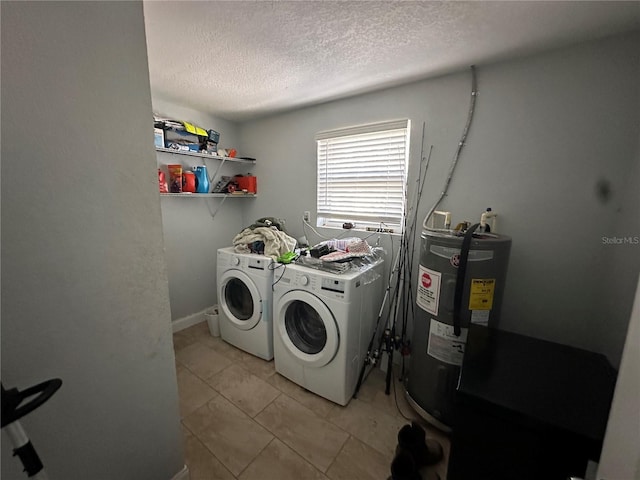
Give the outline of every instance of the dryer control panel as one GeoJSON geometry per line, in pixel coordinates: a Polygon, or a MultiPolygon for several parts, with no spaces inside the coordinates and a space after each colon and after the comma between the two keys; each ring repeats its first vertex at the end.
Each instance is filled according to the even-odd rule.
{"type": "Polygon", "coordinates": [[[334,292],[343,293],[345,292],[345,284],[344,280],[333,279],[329,278],[323,278],[321,288],[322,290],[326,290],[334,292]]]}
{"type": "Polygon", "coordinates": [[[292,286],[309,291],[315,292],[319,291],[321,284],[321,279],[316,275],[310,272],[303,272],[286,270],[282,277],[283,283],[288,283],[292,286]]]}
{"type": "MultiPolygon", "coordinates": [[[[298,288],[325,297],[340,299],[344,299],[351,287],[348,280],[337,278],[333,276],[328,277],[316,274],[314,272],[286,271],[282,276],[278,283],[287,284],[291,287],[298,288]]],[[[274,278],[279,277],[276,273],[274,278]]]]}
{"type": "Polygon", "coordinates": [[[248,268],[250,268],[259,270],[263,270],[268,267],[268,262],[269,264],[271,260],[270,256],[265,258],[249,258],[248,261],[248,268]]]}

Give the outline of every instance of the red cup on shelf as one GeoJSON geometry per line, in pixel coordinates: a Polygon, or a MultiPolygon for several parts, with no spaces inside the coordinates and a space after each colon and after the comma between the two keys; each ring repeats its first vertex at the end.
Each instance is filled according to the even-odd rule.
{"type": "Polygon", "coordinates": [[[194,172],[185,171],[182,175],[182,192],[195,193],[196,191],[196,178],[194,172]]]}

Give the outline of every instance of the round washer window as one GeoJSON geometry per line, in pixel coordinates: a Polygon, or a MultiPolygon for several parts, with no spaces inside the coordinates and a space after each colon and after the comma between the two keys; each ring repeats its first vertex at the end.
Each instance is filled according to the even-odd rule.
{"type": "Polygon", "coordinates": [[[233,316],[239,320],[247,320],[252,317],[254,310],[254,303],[250,292],[244,282],[236,278],[231,278],[225,287],[225,300],[228,307],[233,316]]]}
{"type": "Polygon", "coordinates": [[[327,341],[327,334],[324,323],[316,310],[308,304],[298,300],[294,300],[287,308],[285,314],[285,325],[287,333],[291,341],[298,349],[307,354],[316,354],[323,350],[327,341]]]}

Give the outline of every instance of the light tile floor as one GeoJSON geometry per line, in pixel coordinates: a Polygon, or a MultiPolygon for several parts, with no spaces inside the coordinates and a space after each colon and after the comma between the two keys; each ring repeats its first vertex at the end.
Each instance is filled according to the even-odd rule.
{"type": "Polygon", "coordinates": [[[423,480],[432,480],[437,472],[445,480],[449,446],[448,438],[424,423],[407,403],[400,389],[396,390],[397,407],[393,395],[384,394],[385,374],[377,369],[370,373],[356,398],[344,408],[302,388],[276,373],[273,361],[268,362],[248,354],[211,335],[205,322],[173,334],[186,462],[189,468],[191,480],[237,479],[242,480],[386,480],[390,475],[390,466],[396,447],[398,430],[411,419],[416,419],[425,427],[428,436],[438,439],[444,447],[446,457],[439,464],[421,471],[423,480]]]}

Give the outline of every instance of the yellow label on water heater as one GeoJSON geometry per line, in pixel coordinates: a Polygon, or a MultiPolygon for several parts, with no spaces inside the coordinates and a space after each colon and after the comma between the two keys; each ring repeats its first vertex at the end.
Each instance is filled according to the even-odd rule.
{"type": "Polygon", "coordinates": [[[469,300],[469,310],[491,310],[492,308],[495,286],[495,279],[471,279],[470,295],[469,300]]]}

